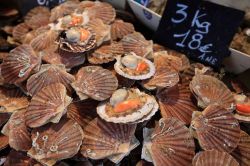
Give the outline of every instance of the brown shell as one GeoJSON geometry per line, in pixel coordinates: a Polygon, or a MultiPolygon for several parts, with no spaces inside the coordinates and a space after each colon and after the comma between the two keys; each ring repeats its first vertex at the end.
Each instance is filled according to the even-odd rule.
{"type": "Polygon", "coordinates": [[[167,48],[161,45],[154,43],[153,46],[153,51],[155,52],[166,51],[167,49],[167,48]]]}
{"type": "Polygon", "coordinates": [[[3,77],[5,82],[10,84],[19,83],[25,80],[33,73],[31,72],[35,72],[39,69],[41,61],[41,58],[35,54],[35,53],[31,46],[25,44],[20,46],[19,46],[12,50],[9,55],[10,56],[6,57],[1,65],[1,73],[3,77]]]}
{"type": "Polygon", "coordinates": [[[86,99],[86,95],[91,98],[96,100],[101,101],[108,99],[117,88],[118,86],[118,82],[117,78],[113,75],[111,71],[108,70],[98,66],[86,66],[88,67],[84,67],[79,70],[76,76],[76,81],[71,84],[73,88],[74,88],[78,95],[82,100],[86,99]]]}
{"type": "Polygon", "coordinates": [[[138,32],[134,32],[134,33],[124,36],[122,40],[120,41],[122,42],[125,53],[128,53],[133,52],[138,56],[146,57],[146,56],[150,55],[153,51],[153,45],[152,41],[148,41],[145,39],[143,35],[138,32]]]}
{"type": "Polygon", "coordinates": [[[25,21],[29,21],[32,17],[40,13],[42,13],[46,15],[49,15],[50,13],[50,12],[49,8],[42,6],[38,6],[32,9],[25,15],[24,19],[25,21]]]}
{"type": "Polygon", "coordinates": [[[0,134],[0,150],[2,150],[6,148],[9,144],[9,138],[7,136],[0,134]]]}
{"type": "Polygon", "coordinates": [[[145,160],[139,160],[141,161],[137,162],[136,166],[154,166],[152,163],[144,161],[145,160]]]}
{"type": "Polygon", "coordinates": [[[228,153],[215,150],[207,150],[209,151],[204,151],[197,153],[194,159],[196,159],[193,162],[193,166],[239,166],[239,163],[229,154],[228,153]]]}
{"type": "Polygon", "coordinates": [[[193,104],[191,96],[192,95],[190,91],[187,86],[181,85],[175,85],[177,86],[171,88],[160,91],[156,95],[159,101],[160,108],[161,114],[163,118],[174,117],[180,120],[186,124],[190,124],[191,122],[192,117],[192,113],[197,110],[197,107],[193,104]]]}
{"type": "Polygon", "coordinates": [[[91,7],[97,4],[95,3],[97,2],[87,0],[85,1],[81,1],[78,5],[77,12],[83,12],[87,7],[91,7]]]}
{"type": "Polygon", "coordinates": [[[232,109],[235,103],[233,95],[231,92],[223,82],[212,76],[206,75],[195,75],[190,83],[190,88],[193,94],[194,94],[198,101],[198,105],[203,108],[206,108],[208,105],[213,104],[219,104],[226,108],[227,109],[232,109]]]}
{"type": "Polygon", "coordinates": [[[115,154],[119,154],[128,152],[130,142],[134,134],[136,127],[136,125],[126,124],[119,124],[109,123],[98,118],[95,118],[95,119],[91,121],[87,127],[86,126],[83,132],[84,132],[84,137],[82,146],[81,150],[81,154],[85,157],[87,157],[93,159],[102,159],[111,156],[115,154]]]}
{"type": "Polygon", "coordinates": [[[37,14],[33,16],[28,20],[25,20],[25,23],[34,30],[35,30],[43,26],[44,26],[48,25],[49,21],[49,19],[50,15],[46,13],[40,13],[38,14],[37,14]]]}
{"type": "Polygon", "coordinates": [[[250,137],[246,132],[242,131],[240,133],[240,141],[237,147],[231,154],[239,163],[242,166],[249,166],[250,164],[250,155],[249,157],[250,151],[250,137]]]}
{"type": "Polygon", "coordinates": [[[122,20],[115,20],[113,24],[111,26],[111,36],[112,40],[116,41],[121,39],[125,36],[129,34],[134,33],[135,31],[133,24],[126,22],[125,22],[122,20]]]}
{"type": "Polygon", "coordinates": [[[18,89],[8,89],[1,87],[0,90],[0,112],[6,112],[11,113],[22,109],[27,107],[28,105],[28,98],[18,89]]]}
{"type": "Polygon", "coordinates": [[[43,66],[42,64],[40,71],[29,78],[27,82],[27,88],[28,92],[31,96],[33,95],[42,89],[42,88],[54,83],[62,83],[67,89],[67,90],[71,92],[72,90],[71,86],[69,85],[75,80],[74,76],[66,72],[64,65],[54,65],[44,64],[43,66]]]}
{"type": "Polygon", "coordinates": [[[67,106],[71,103],[72,99],[68,96],[67,95],[67,91],[64,85],[59,83],[55,83],[57,84],[52,84],[47,86],[43,88],[39,91],[33,96],[25,114],[25,117],[27,126],[32,127],[32,128],[39,127],[50,122],[57,123],[58,123],[62,116],[66,113],[67,109],[67,106]]]}
{"type": "Polygon", "coordinates": [[[10,114],[8,113],[0,113],[0,126],[1,128],[3,124],[4,125],[9,119],[10,117],[10,114]]]}
{"type": "Polygon", "coordinates": [[[2,62],[4,58],[5,59],[8,55],[9,57],[9,52],[0,52],[0,59],[2,62]]]}
{"type": "Polygon", "coordinates": [[[135,84],[135,80],[133,80],[126,78],[122,76],[117,73],[116,72],[113,67],[113,66],[108,69],[112,71],[112,72],[116,77],[118,81],[118,87],[120,88],[127,87],[125,88],[130,88],[135,84]]]}
{"type": "Polygon", "coordinates": [[[50,166],[54,165],[57,161],[64,159],[73,157],[79,150],[82,143],[83,135],[83,133],[81,127],[75,122],[71,120],[67,119],[63,118],[65,119],[61,119],[59,123],[55,124],[48,124],[42,127],[33,129],[32,132],[32,148],[28,151],[28,155],[33,158],[35,159],[44,165],[50,166]]]}
{"type": "Polygon", "coordinates": [[[183,71],[188,68],[190,67],[190,63],[189,60],[186,55],[176,51],[175,50],[167,49],[168,55],[175,56],[175,57],[179,57],[181,59],[182,63],[182,65],[179,69],[179,71],[183,71]]]}
{"type": "Polygon", "coordinates": [[[18,41],[22,41],[24,37],[30,30],[29,26],[24,23],[19,23],[21,24],[16,25],[13,29],[12,35],[14,39],[18,41]]]}
{"type": "Polygon", "coordinates": [[[96,51],[89,55],[88,56],[88,61],[92,64],[100,64],[107,63],[113,61],[114,61],[116,56],[123,55],[124,53],[124,51],[121,43],[112,43],[108,45],[103,45],[99,48],[95,50],[96,51]]]}
{"type": "Polygon", "coordinates": [[[234,118],[232,113],[221,106],[217,105],[210,105],[202,112],[194,112],[191,124],[191,128],[194,130],[197,135],[200,146],[205,150],[209,150],[214,149],[222,151],[231,152],[236,148],[240,140],[240,127],[238,121],[234,118]]]}
{"type": "Polygon", "coordinates": [[[166,119],[161,119],[155,129],[151,136],[152,144],[151,148],[151,152],[150,152],[155,166],[184,166],[191,165],[193,157],[194,157],[195,153],[195,146],[194,141],[188,129],[183,122],[179,121],[178,119],[172,118],[168,118],[166,119]]]}

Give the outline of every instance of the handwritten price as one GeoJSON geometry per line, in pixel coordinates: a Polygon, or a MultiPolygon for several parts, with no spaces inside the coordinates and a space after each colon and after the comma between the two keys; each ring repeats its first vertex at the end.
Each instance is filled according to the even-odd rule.
{"type": "MultiPolygon", "coordinates": [[[[54,2],[55,0],[42,0],[37,0],[37,3],[40,5],[46,6],[50,6],[50,2],[54,2]]],[[[57,0],[55,1],[58,1],[58,4],[60,4],[66,1],[67,0],[57,0]]]]}

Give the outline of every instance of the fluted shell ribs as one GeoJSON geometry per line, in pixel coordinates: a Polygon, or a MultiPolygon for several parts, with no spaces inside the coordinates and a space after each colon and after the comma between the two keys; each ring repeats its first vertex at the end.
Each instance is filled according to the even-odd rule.
{"type": "Polygon", "coordinates": [[[134,32],[134,33],[124,36],[122,40],[120,41],[122,42],[125,53],[129,53],[133,52],[137,55],[142,57],[146,57],[151,56],[151,55],[153,52],[153,42],[151,41],[147,41],[144,37],[143,35],[138,32],[134,32]]]}
{"type": "Polygon", "coordinates": [[[88,61],[92,64],[100,64],[107,63],[113,61],[114,61],[117,56],[120,56],[124,54],[124,51],[121,43],[112,43],[108,45],[103,45],[94,51],[92,54],[88,55],[88,61]]]}
{"type": "Polygon", "coordinates": [[[129,89],[127,90],[128,94],[128,97],[124,101],[126,105],[126,101],[134,101],[134,99],[136,103],[138,101],[140,102],[135,105],[138,105],[134,108],[132,108],[120,111],[116,111],[115,106],[112,106],[112,103],[109,101],[101,103],[100,104],[97,108],[97,113],[100,117],[106,121],[116,123],[139,123],[150,119],[158,110],[159,106],[154,97],[142,92],[141,93],[139,89],[129,89]]]}
{"type": "Polygon", "coordinates": [[[71,120],[67,119],[61,119],[59,123],[55,124],[46,125],[42,127],[33,129],[32,132],[32,148],[28,151],[28,155],[43,164],[43,165],[50,166],[54,165],[57,161],[72,157],[78,152],[82,143],[83,136],[83,132],[80,126],[75,122],[71,120]]]}
{"type": "Polygon", "coordinates": [[[64,85],[59,83],[55,83],[57,84],[52,84],[47,86],[43,88],[33,96],[25,114],[25,117],[27,126],[32,127],[32,128],[39,127],[50,122],[57,123],[60,121],[61,117],[65,114],[67,110],[67,106],[71,103],[72,99],[71,97],[67,96],[67,91],[64,85]]]}
{"type": "Polygon", "coordinates": [[[87,97],[100,101],[105,100],[111,96],[113,92],[117,89],[118,85],[118,83],[117,78],[113,75],[111,71],[108,70],[98,66],[86,66],[88,67],[84,67],[79,70],[76,76],[76,81],[71,84],[82,101],[83,100],[89,98],[87,97]]]}
{"type": "Polygon", "coordinates": [[[190,88],[193,94],[194,94],[198,101],[198,105],[203,108],[206,108],[208,105],[213,104],[217,104],[221,105],[227,109],[231,110],[234,108],[234,104],[235,104],[234,98],[231,92],[223,82],[212,76],[206,75],[195,75],[190,83],[190,88]]]}
{"type": "Polygon", "coordinates": [[[81,149],[81,154],[85,157],[93,159],[101,159],[112,156],[112,155],[119,154],[127,153],[129,150],[129,146],[135,131],[136,127],[136,125],[132,124],[116,124],[107,122],[97,118],[96,118],[90,122],[86,128],[85,126],[84,132],[83,130],[84,136],[83,143],[81,149]]]}
{"type": "Polygon", "coordinates": [[[194,112],[191,124],[191,128],[195,131],[195,134],[197,134],[197,138],[202,149],[207,150],[215,149],[218,150],[222,151],[231,152],[236,148],[240,140],[240,127],[238,121],[234,118],[232,113],[221,106],[217,105],[210,105],[202,112],[194,112]]]}
{"type": "Polygon", "coordinates": [[[125,22],[122,20],[115,20],[113,24],[111,26],[111,36],[112,40],[116,41],[121,39],[125,36],[129,34],[134,33],[135,31],[133,24],[126,22],[125,22]]]}
{"type": "Polygon", "coordinates": [[[21,24],[16,25],[13,29],[12,35],[14,39],[21,42],[23,41],[24,37],[26,34],[27,33],[31,30],[30,29],[28,25],[24,23],[19,23],[21,24]]]}
{"type": "Polygon", "coordinates": [[[6,57],[1,65],[1,73],[3,77],[5,82],[8,83],[14,84],[15,83],[19,83],[27,79],[33,72],[37,72],[39,69],[41,61],[41,58],[35,54],[35,53],[31,46],[27,45],[21,45],[10,52],[9,56],[6,57]]]}
{"type": "Polygon", "coordinates": [[[115,71],[120,75],[126,78],[134,80],[143,80],[148,79],[154,75],[156,71],[154,64],[149,60],[145,58],[138,56],[134,53],[130,53],[125,55],[126,56],[128,55],[134,57],[138,61],[143,63],[147,65],[147,69],[143,71],[138,71],[135,69],[131,69],[122,64],[122,58],[124,57],[120,56],[116,57],[116,61],[117,60],[114,66],[115,71]]]}
{"type": "Polygon", "coordinates": [[[250,151],[250,137],[246,132],[242,131],[240,133],[240,141],[237,147],[231,154],[239,163],[242,166],[249,166],[250,164],[250,155],[249,157],[250,151]]]}
{"type": "Polygon", "coordinates": [[[160,119],[159,123],[154,130],[152,134],[150,139],[151,141],[145,143],[144,146],[147,146],[152,159],[155,166],[184,166],[191,165],[193,157],[194,157],[195,153],[195,146],[194,141],[188,129],[183,122],[179,121],[178,119],[172,118],[169,118],[165,119],[160,119]]]}
{"type": "Polygon", "coordinates": [[[42,64],[40,71],[29,78],[27,82],[27,87],[28,93],[32,96],[38,92],[44,87],[45,87],[54,83],[60,83],[64,85],[68,91],[72,92],[72,89],[70,85],[75,79],[74,76],[66,72],[64,65],[54,65],[44,64],[43,66],[42,64]]]}
{"type": "Polygon", "coordinates": [[[193,166],[239,166],[239,164],[231,155],[226,152],[214,150],[207,150],[209,151],[204,151],[197,153],[195,157],[194,158],[193,162],[193,166]]]}
{"type": "Polygon", "coordinates": [[[12,113],[16,111],[18,111],[27,107],[29,102],[28,103],[28,98],[18,89],[10,89],[2,88],[1,86],[0,91],[0,112],[5,112],[12,113]]]}
{"type": "Polygon", "coordinates": [[[186,124],[188,124],[187,125],[191,123],[192,115],[193,112],[197,110],[197,108],[193,103],[191,97],[192,94],[191,93],[187,86],[185,86],[181,84],[180,84],[168,89],[164,89],[164,90],[158,92],[156,96],[157,96],[159,102],[161,114],[163,118],[174,117],[180,120],[186,124]]]}
{"type": "Polygon", "coordinates": [[[49,15],[50,13],[49,8],[42,6],[38,6],[32,9],[25,15],[24,20],[25,22],[30,20],[34,15],[37,15],[41,13],[44,14],[49,15]]]}

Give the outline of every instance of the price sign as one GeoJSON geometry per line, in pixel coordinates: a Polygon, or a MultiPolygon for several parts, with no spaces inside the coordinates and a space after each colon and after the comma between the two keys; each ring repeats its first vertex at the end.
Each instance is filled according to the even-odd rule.
{"type": "Polygon", "coordinates": [[[244,12],[242,11],[205,1],[201,0],[168,0],[164,13],[154,39],[159,43],[177,51],[181,52],[185,54],[191,58],[215,67],[219,67],[224,57],[228,56],[230,54],[229,47],[230,43],[240,24],[244,16],[244,12]]]}

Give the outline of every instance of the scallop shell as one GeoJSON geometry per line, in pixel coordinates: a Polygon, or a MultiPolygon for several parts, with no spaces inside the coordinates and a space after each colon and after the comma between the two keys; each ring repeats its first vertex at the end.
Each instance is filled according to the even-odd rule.
{"type": "Polygon", "coordinates": [[[9,138],[7,136],[0,134],[0,150],[2,150],[6,148],[9,144],[9,138]]]}
{"type": "Polygon", "coordinates": [[[47,86],[43,88],[33,96],[25,114],[25,117],[27,126],[31,127],[32,128],[39,127],[50,122],[57,123],[58,123],[62,116],[66,113],[67,109],[67,106],[71,103],[72,99],[68,96],[67,95],[67,91],[64,85],[59,83],[55,83],[57,84],[52,84],[47,86]]]}
{"type": "Polygon", "coordinates": [[[91,121],[87,127],[86,126],[83,132],[84,132],[84,137],[82,146],[81,150],[81,154],[85,157],[87,157],[93,159],[101,159],[112,156],[112,155],[116,154],[127,153],[129,150],[129,146],[135,131],[136,127],[136,125],[126,124],[119,124],[109,123],[97,118],[95,118],[95,119],[91,121]]]}
{"type": "Polygon", "coordinates": [[[72,90],[71,86],[69,85],[75,80],[74,76],[66,72],[64,65],[54,65],[44,64],[43,66],[42,64],[40,71],[29,78],[27,82],[27,87],[28,93],[32,96],[38,92],[44,87],[45,87],[54,83],[61,83],[65,86],[67,90],[71,92],[72,90]]]}
{"type": "Polygon", "coordinates": [[[167,49],[167,48],[161,45],[157,44],[154,43],[153,46],[153,52],[155,52],[166,51],[167,49]]]}
{"type": "Polygon", "coordinates": [[[71,84],[73,88],[74,88],[81,100],[87,99],[86,98],[86,96],[99,101],[105,100],[111,96],[113,92],[117,89],[118,85],[118,83],[117,78],[113,75],[111,71],[108,70],[98,66],[86,66],[88,67],[84,67],[79,70],[76,76],[76,81],[71,84]]]}
{"type": "Polygon", "coordinates": [[[50,11],[49,8],[42,6],[38,6],[32,9],[26,14],[24,18],[25,22],[29,21],[33,16],[37,15],[42,13],[42,14],[46,15],[50,15],[50,11]]]}
{"type": "Polygon", "coordinates": [[[3,59],[4,59],[9,56],[9,52],[0,52],[0,60],[3,61],[3,59]]]}
{"type": "Polygon", "coordinates": [[[135,32],[135,30],[133,24],[126,22],[125,22],[122,20],[115,20],[113,24],[111,26],[111,36],[112,40],[116,41],[121,39],[125,36],[129,34],[131,34],[135,32]]]}
{"type": "Polygon", "coordinates": [[[8,113],[0,113],[0,126],[1,128],[3,124],[4,125],[9,119],[10,117],[10,114],[8,113]]]}
{"type": "Polygon", "coordinates": [[[95,50],[96,51],[89,55],[88,56],[88,61],[92,64],[101,64],[110,62],[114,60],[116,56],[120,56],[124,54],[124,51],[121,43],[112,43],[108,45],[103,45],[99,48],[95,50]]]}
{"type": "Polygon", "coordinates": [[[193,94],[194,94],[198,101],[198,105],[203,108],[206,108],[208,105],[213,104],[219,104],[228,109],[233,109],[234,103],[235,103],[234,98],[231,92],[223,82],[212,76],[206,75],[195,75],[190,83],[190,88],[193,94]]]}
{"type": "Polygon", "coordinates": [[[111,37],[111,32],[110,34],[111,28],[111,26],[109,25],[104,24],[102,20],[100,19],[93,19],[95,20],[90,20],[88,24],[86,25],[91,29],[92,29],[95,34],[95,36],[97,47],[102,45],[105,42],[110,41],[111,37]]]}
{"type": "Polygon", "coordinates": [[[24,23],[21,23],[19,24],[13,28],[13,30],[12,34],[14,39],[18,41],[22,41],[24,37],[30,30],[29,26],[24,23]]]}
{"type": "Polygon", "coordinates": [[[132,75],[128,73],[125,73],[122,69],[126,68],[124,67],[123,66],[121,62],[121,58],[123,57],[120,56],[116,57],[117,61],[114,66],[115,71],[120,75],[126,78],[128,78],[134,80],[143,80],[147,79],[151,77],[155,74],[156,70],[154,64],[152,62],[145,58],[138,56],[133,53],[131,53],[129,54],[135,57],[140,60],[142,60],[147,63],[147,64],[149,67],[149,72],[145,74],[137,75],[132,75]]]}
{"type": "Polygon", "coordinates": [[[197,135],[200,146],[205,150],[209,150],[214,149],[222,151],[231,152],[236,148],[240,140],[240,127],[238,121],[234,118],[232,113],[221,106],[217,105],[210,105],[202,112],[194,112],[193,115],[191,124],[191,128],[194,130],[197,135]]]}
{"type": "Polygon", "coordinates": [[[39,69],[41,61],[41,58],[35,54],[34,50],[28,45],[22,45],[17,47],[11,51],[8,57],[6,57],[1,65],[1,73],[3,77],[5,82],[13,84],[14,83],[19,83],[25,80],[29,77],[32,72],[36,72],[39,69]]]}
{"type": "Polygon", "coordinates": [[[136,166],[154,166],[152,163],[144,161],[145,160],[139,160],[141,161],[137,162],[136,166]]]}
{"type": "Polygon", "coordinates": [[[157,166],[184,166],[191,165],[193,157],[194,157],[195,153],[195,146],[194,141],[188,129],[183,122],[179,121],[178,119],[172,118],[168,118],[166,119],[160,119],[159,123],[154,130],[154,131],[151,136],[151,141],[148,146],[150,146],[149,151],[152,157],[154,165],[157,166]]]}
{"type": "Polygon", "coordinates": [[[25,20],[25,23],[34,30],[35,30],[43,26],[44,26],[48,25],[49,21],[49,19],[50,15],[46,13],[39,13],[33,16],[28,20],[25,20]]]}
{"type": "Polygon", "coordinates": [[[161,114],[163,118],[174,117],[178,119],[186,124],[190,124],[192,117],[192,113],[197,110],[197,108],[193,103],[191,97],[192,94],[191,93],[187,86],[181,85],[176,85],[174,87],[160,91],[156,95],[159,101],[160,108],[161,114]]]}
{"type": "Polygon", "coordinates": [[[221,152],[216,150],[210,150],[206,151],[203,151],[196,154],[195,159],[193,162],[193,166],[239,166],[239,163],[229,154],[225,152],[221,152]]]}
{"type": "Polygon", "coordinates": [[[18,89],[10,89],[2,88],[1,86],[0,91],[0,111],[1,113],[5,112],[10,113],[20,110],[27,107],[28,105],[28,100],[26,96],[18,89]]]}
{"type": "Polygon", "coordinates": [[[48,124],[42,127],[33,129],[32,132],[32,148],[28,151],[28,155],[33,158],[35,159],[44,165],[50,166],[54,165],[57,161],[64,159],[73,157],[79,150],[82,143],[83,135],[83,133],[81,127],[75,122],[71,120],[67,119],[61,119],[59,123],[55,124],[48,124]]]}
{"type": "Polygon", "coordinates": [[[250,116],[245,116],[247,115],[238,114],[237,111],[234,115],[234,117],[238,120],[240,121],[238,122],[242,122],[249,123],[250,121],[250,116]]]}
{"type": "Polygon", "coordinates": [[[142,57],[146,57],[153,53],[153,42],[151,41],[147,41],[144,37],[143,35],[138,32],[134,32],[134,33],[124,36],[122,40],[121,41],[123,45],[125,53],[128,53],[133,52],[137,55],[142,57]]]}
{"type": "Polygon", "coordinates": [[[240,133],[240,141],[237,147],[231,154],[239,163],[242,166],[249,166],[250,164],[250,155],[249,157],[250,151],[250,137],[246,132],[242,131],[240,133]]]}

